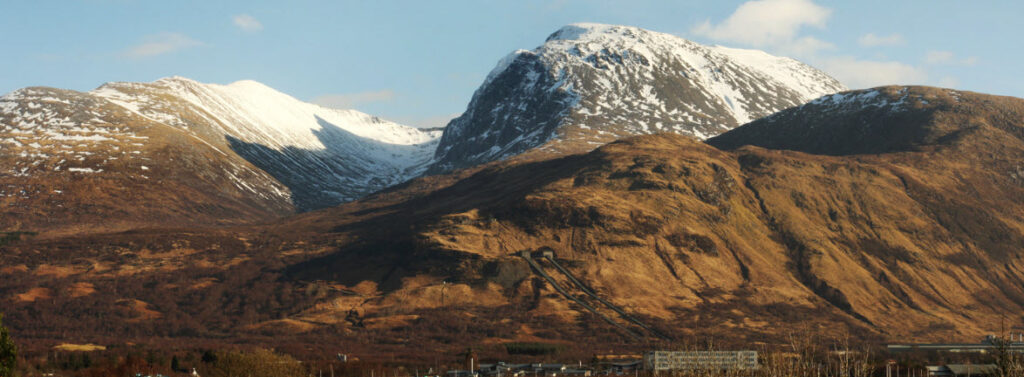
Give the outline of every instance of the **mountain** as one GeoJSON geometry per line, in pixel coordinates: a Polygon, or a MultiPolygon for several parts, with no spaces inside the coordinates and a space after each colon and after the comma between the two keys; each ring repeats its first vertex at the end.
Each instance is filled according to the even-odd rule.
{"type": "Polygon", "coordinates": [[[162,123],[185,130],[212,144],[230,149],[277,179],[291,190],[293,203],[301,211],[326,207],[348,201],[419,175],[426,167],[436,146],[438,132],[400,125],[353,110],[337,110],[302,102],[254,81],[241,81],[226,85],[203,84],[177,76],[147,84],[129,83],[113,83],[102,86],[91,93],[162,123]]]}
{"type": "Polygon", "coordinates": [[[416,179],[340,206],[301,214],[271,224],[209,230],[164,230],[13,241],[0,254],[5,323],[42,350],[70,338],[102,344],[214,341],[229,336],[232,341],[282,345],[340,343],[367,356],[401,351],[430,364],[438,352],[454,354],[472,345],[496,358],[506,354],[497,344],[512,342],[564,343],[581,357],[614,349],[638,351],[665,344],[664,337],[687,345],[711,337],[722,348],[785,344],[804,331],[871,341],[946,341],[979,337],[999,330],[1009,314],[1024,310],[1024,103],[1022,99],[927,87],[887,87],[835,94],[749,124],[704,142],[689,136],[667,133],[626,138],[581,154],[508,160],[447,174],[416,179]],[[528,261],[520,252],[533,251],[528,261]]]}
{"type": "Polygon", "coordinates": [[[24,88],[0,97],[0,160],[6,168],[0,176],[0,200],[4,202],[0,224],[4,229],[41,229],[55,227],[109,229],[153,225],[242,223],[272,219],[292,212],[339,204],[421,174],[434,149],[440,133],[402,126],[354,111],[330,109],[302,102],[251,80],[225,85],[204,84],[176,76],[148,83],[109,83],[87,93],[49,88],[24,88]]]}
{"type": "Polygon", "coordinates": [[[430,171],[436,173],[466,167],[515,155],[539,146],[546,150],[575,152],[584,151],[621,137],[670,131],[706,139],[757,118],[845,89],[839,82],[820,71],[792,59],[773,56],[760,51],[705,46],[671,35],[633,27],[593,24],[574,24],[562,28],[549,36],[543,45],[531,51],[519,50],[502,59],[475,93],[464,114],[450,122],[440,142],[430,171]]]}
{"type": "MultiPolygon", "coordinates": [[[[337,251],[287,269],[301,280],[324,279],[350,288],[372,280],[383,297],[361,312],[365,319],[427,314],[439,304],[426,298],[464,283],[465,299],[491,309],[464,309],[473,313],[528,311],[520,323],[529,330],[510,331],[505,340],[525,340],[532,330],[554,329],[556,339],[586,339],[594,327],[628,337],[555,289],[519,257],[519,251],[551,249],[559,263],[586,286],[656,331],[633,325],[595,301],[547,260],[537,261],[562,287],[650,341],[660,332],[676,339],[713,336],[748,345],[751,341],[782,342],[799,328],[821,328],[829,335],[851,334],[857,339],[934,341],[975,338],[999,329],[1005,314],[1024,309],[1024,133],[1024,99],[924,87],[886,87],[830,95],[737,128],[704,143],[691,137],[663,134],[622,139],[585,154],[531,161],[512,160],[461,173],[455,180],[440,176],[388,190],[352,204],[302,216],[282,225],[294,232],[305,228],[345,241],[337,251]]],[[[352,297],[333,299],[294,318],[311,320],[325,316],[330,308],[355,308],[352,297]]]]}
{"type": "Polygon", "coordinates": [[[980,95],[973,93],[924,87],[908,87],[890,86],[824,96],[800,107],[786,110],[752,122],[725,134],[709,139],[709,143],[720,148],[733,149],[746,145],[756,145],[764,148],[794,150],[813,154],[836,155],[872,154],[922,150],[947,145],[962,145],[961,141],[978,142],[981,135],[998,131],[998,138],[1011,135],[1010,139],[989,141],[993,146],[1014,143],[1014,139],[1023,139],[1020,126],[1021,112],[1018,98],[980,95]]]}

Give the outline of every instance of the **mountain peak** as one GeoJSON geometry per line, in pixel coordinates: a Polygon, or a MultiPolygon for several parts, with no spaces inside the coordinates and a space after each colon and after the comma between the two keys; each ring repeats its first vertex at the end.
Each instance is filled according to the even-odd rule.
{"type": "Polygon", "coordinates": [[[775,57],[763,52],[705,46],[671,35],[628,26],[581,23],[564,26],[550,35],[542,45],[530,51],[518,50],[501,60],[474,95],[466,111],[448,124],[435,156],[436,162],[430,171],[440,172],[504,158],[541,146],[543,150],[559,153],[584,151],[621,137],[662,132],[675,132],[705,139],[749,121],[845,88],[838,81],[815,69],[792,59],[775,57]]]}
{"type": "Polygon", "coordinates": [[[618,35],[631,37],[635,36],[641,32],[650,32],[637,27],[618,25],[594,23],[573,23],[564,26],[550,35],[545,42],[560,40],[582,40],[596,37],[600,35],[618,35]]]}
{"type": "Polygon", "coordinates": [[[159,79],[155,80],[155,82],[181,82],[186,83],[199,84],[199,82],[190,78],[185,77],[176,75],[172,75],[174,76],[163,77],[159,79]]]}
{"type": "Polygon", "coordinates": [[[227,87],[236,88],[244,90],[271,91],[277,93],[282,93],[277,90],[261,82],[249,79],[245,79],[243,80],[239,80],[226,85],[227,87]]]}

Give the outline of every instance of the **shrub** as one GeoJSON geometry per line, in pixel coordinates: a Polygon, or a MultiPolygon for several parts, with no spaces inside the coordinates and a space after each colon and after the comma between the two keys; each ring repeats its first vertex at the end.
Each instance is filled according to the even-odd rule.
{"type": "Polygon", "coordinates": [[[3,317],[0,313],[0,377],[13,377],[17,362],[17,348],[10,336],[7,328],[3,326],[2,321],[3,317]]]}

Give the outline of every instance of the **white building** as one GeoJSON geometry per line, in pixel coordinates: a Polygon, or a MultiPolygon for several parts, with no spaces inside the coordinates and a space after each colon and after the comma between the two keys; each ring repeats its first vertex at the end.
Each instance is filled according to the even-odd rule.
{"type": "Polygon", "coordinates": [[[752,369],[757,368],[757,351],[649,351],[644,356],[644,366],[646,370],[655,371],[686,370],[719,370],[752,369]]]}

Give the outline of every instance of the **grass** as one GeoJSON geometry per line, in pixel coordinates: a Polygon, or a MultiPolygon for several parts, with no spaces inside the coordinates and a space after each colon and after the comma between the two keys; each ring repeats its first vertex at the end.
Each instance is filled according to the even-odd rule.
{"type": "Polygon", "coordinates": [[[13,242],[19,241],[23,235],[29,236],[33,236],[37,234],[36,232],[24,231],[13,231],[9,232],[0,232],[0,247],[1,247],[13,242]]]}

